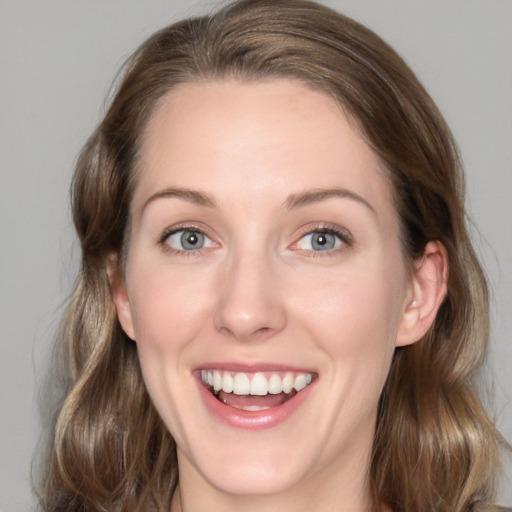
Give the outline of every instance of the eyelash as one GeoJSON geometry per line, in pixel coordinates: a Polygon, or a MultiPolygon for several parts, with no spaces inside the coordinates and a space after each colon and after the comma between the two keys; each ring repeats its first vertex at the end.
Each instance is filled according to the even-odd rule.
{"type": "Polygon", "coordinates": [[[185,232],[198,233],[202,234],[209,239],[213,241],[212,237],[207,235],[204,229],[198,228],[197,226],[185,224],[186,225],[181,225],[175,226],[164,231],[158,240],[158,244],[164,251],[173,255],[182,256],[196,256],[202,254],[206,248],[190,250],[177,249],[169,245],[167,241],[171,235],[184,231],[185,232]]]}
{"type": "Polygon", "coordinates": [[[295,246],[306,236],[311,234],[320,233],[331,234],[337,237],[341,242],[341,246],[323,251],[308,250],[304,250],[304,253],[309,257],[326,257],[331,256],[334,254],[342,252],[348,248],[352,247],[354,243],[353,237],[349,231],[333,224],[321,223],[321,224],[312,226],[310,225],[303,227],[300,231],[295,241],[291,247],[295,246]]]}
{"type": "MultiPolygon", "coordinates": [[[[295,241],[289,247],[293,249],[305,236],[320,233],[331,234],[337,237],[341,242],[341,246],[323,251],[307,250],[302,251],[309,257],[325,257],[345,250],[353,246],[354,241],[350,232],[336,225],[321,223],[322,224],[311,226],[313,225],[306,226],[301,229],[295,241]]],[[[194,225],[185,224],[172,227],[164,231],[158,240],[158,245],[166,252],[179,256],[193,256],[200,255],[209,248],[203,248],[191,250],[176,249],[168,244],[167,241],[171,235],[184,231],[202,234],[213,241],[212,237],[208,236],[204,229],[199,228],[194,225]]]]}

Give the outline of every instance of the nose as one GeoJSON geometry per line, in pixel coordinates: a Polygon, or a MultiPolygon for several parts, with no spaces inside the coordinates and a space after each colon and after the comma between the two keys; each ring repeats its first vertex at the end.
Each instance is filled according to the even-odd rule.
{"type": "Polygon", "coordinates": [[[280,293],[278,268],[271,263],[270,259],[261,254],[246,254],[231,258],[223,275],[223,281],[218,292],[218,297],[214,319],[215,328],[220,332],[243,342],[267,339],[283,330],[286,324],[286,311],[280,293]]]}

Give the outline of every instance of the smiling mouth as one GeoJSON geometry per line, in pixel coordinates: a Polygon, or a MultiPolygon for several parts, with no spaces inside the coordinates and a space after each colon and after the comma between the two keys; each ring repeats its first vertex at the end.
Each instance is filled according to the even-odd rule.
{"type": "Polygon", "coordinates": [[[310,373],[300,372],[261,372],[251,373],[214,370],[201,370],[201,381],[214,395],[220,401],[226,405],[241,410],[256,412],[279,406],[288,401],[312,382],[314,376],[310,373]]]}

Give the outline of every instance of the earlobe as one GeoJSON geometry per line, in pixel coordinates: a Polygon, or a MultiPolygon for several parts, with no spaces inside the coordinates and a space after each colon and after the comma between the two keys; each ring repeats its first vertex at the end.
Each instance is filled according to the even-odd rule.
{"type": "Polygon", "coordinates": [[[433,324],[438,311],[447,293],[448,270],[449,266],[447,251],[443,244],[437,241],[432,241],[426,245],[423,256],[415,262],[415,270],[411,280],[410,286],[398,331],[395,346],[404,346],[414,343],[422,338],[433,324]]]}
{"type": "Polygon", "coordinates": [[[120,273],[117,254],[112,253],[108,255],[106,262],[106,267],[108,276],[113,299],[118,319],[123,330],[132,340],[135,340],[133,325],[133,321],[130,304],[127,293],[124,281],[120,273]]]}

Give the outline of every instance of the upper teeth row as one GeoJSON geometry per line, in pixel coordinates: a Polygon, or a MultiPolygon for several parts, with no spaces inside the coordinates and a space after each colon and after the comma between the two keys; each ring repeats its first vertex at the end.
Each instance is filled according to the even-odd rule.
{"type": "Polygon", "coordinates": [[[268,378],[262,373],[256,373],[251,376],[245,373],[240,372],[233,374],[227,371],[211,370],[201,370],[201,378],[204,383],[213,387],[215,392],[223,391],[227,393],[233,393],[237,395],[258,395],[263,396],[268,393],[273,394],[278,394],[282,392],[289,393],[294,389],[299,391],[306,387],[312,380],[312,375],[308,373],[297,373],[287,372],[282,378],[279,374],[274,373],[268,378]]]}

